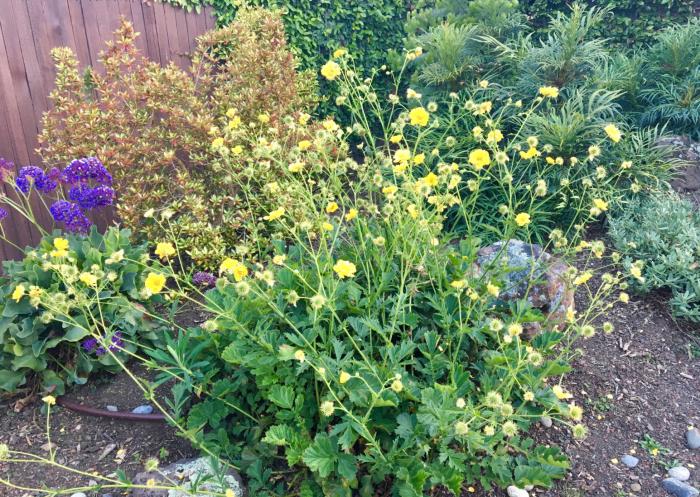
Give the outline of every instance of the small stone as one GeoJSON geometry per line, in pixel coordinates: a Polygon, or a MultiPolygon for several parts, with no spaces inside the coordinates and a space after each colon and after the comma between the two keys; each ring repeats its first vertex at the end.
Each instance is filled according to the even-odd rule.
{"type": "Polygon", "coordinates": [[[683,482],[690,479],[690,471],[686,468],[681,466],[677,466],[672,468],[668,470],[668,477],[676,479],[683,482]]]}
{"type": "Polygon", "coordinates": [[[533,490],[534,489],[534,485],[526,485],[524,488],[525,490],[529,492],[533,490]]]}
{"type": "Polygon", "coordinates": [[[79,492],[72,494],[71,497],[87,497],[85,493],[82,492],[79,492]]]}
{"type": "Polygon", "coordinates": [[[624,455],[621,459],[622,463],[626,466],[630,468],[633,468],[637,466],[639,462],[639,459],[631,455],[624,455]]]}
{"type": "Polygon", "coordinates": [[[545,428],[549,428],[552,427],[553,421],[551,420],[553,419],[548,416],[543,416],[540,418],[540,422],[545,428]]]}
{"type": "Polygon", "coordinates": [[[512,485],[508,487],[507,486],[507,491],[508,497],[529,497],[529,493],[525,490],[512,485]]]}
{"type": "Polygon", "coordinates": [[[687,444],[690,449],[696,449],[700,448],[700,429],[696,428],[693,428],[688,430],[686,434],[686,438],[687,444]]]}
{"type": "Polygon", "coordinates": [[[700,493],[697,489],[685,483],[673,478],[668,478],[662,481],[662,486],[668,493],[677,497],[697,497],[700,493]]]}
{"type": "Polygon", "coordinates": [[[107,405],[106,408],[107,411],[112,412],[118,412],[118,410],[117,406],[111,405],[107,405]]]}
{"type": "Polygon", "coordinates": [[[149,414],[153,413],[153,407],[150,405],[142,405],[137,407],[132,410],[132,413],[137,414],[149,414]]]}
{"type": "Polygon", "coordinates": [[[638,483],[634,483],[630,485],[630,487],[631,491],[636,492],[640,492],[642,489],[641,485],[638,483]]]}

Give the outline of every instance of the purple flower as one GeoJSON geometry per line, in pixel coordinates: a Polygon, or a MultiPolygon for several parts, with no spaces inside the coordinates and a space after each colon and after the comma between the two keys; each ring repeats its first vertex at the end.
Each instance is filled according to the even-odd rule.
{"type": "Polygon", "coordinates": [[[100,185],[111,185],[113,180],[112,176],[98,158],[94,157],[73,160],[64,170],[63,176],[66,183],[73,185],[83,183],[87,183],[91,180],[100,185]]]}
{"type": "Polygon", "coordinates": [[[0,208],[0,222],[8,216],[8,214],[7,210],[6,210],[1,207],[0,208]]]}
{"type": "Polygon", "coordinates": [[[206,272],[198,272],[193,275],[192,281],[194,285],[205,287],[213,287],[216,283],[217,278],[213,274],[206,272]]]}
{"type": "Polygon", "coordinates": [[[117,351],[122,349],[123,346],[122,333],[118,331],[118,332],[114,333],[111,339],[111,345],[109,346],[109,350],[113,352],[117,351]]]}
{"type": "Polygon", "coordinates": [[[78,203],[82,209],[88,210],[113,204],[114,200],[114,190],[110,187],[101,185],[93,188],[86,184],[80,184],[71,188],[68,195],[71,200],[78,203]]]}
{"type": "Polygon", "coordinates": [[[94,351],[96,348],[98,344],[97,340],[93,337],[84,340],[81,345],[84,350],[89,353],[94,351]]]}
{"type": "Polygon", "coordinates": [[[18,190],[25,194],[28,194],[33,184],[38,191],[44,193],[48,193],[56,189],[57,185],[57,182],[49,177],[41,168],[29,165],[31,166],[25,166],[20,169],[15,181],[16,186],[18,190]]]}
{"type": "Polygon", "coordinates": [[[85,215],[79,205],[65,200],[60,200],[53,203],[49,209],[51,214],[55,221],[64,223],[67,230],[71,232],[86,234],[93,223],[89,220],[85,215]]]}

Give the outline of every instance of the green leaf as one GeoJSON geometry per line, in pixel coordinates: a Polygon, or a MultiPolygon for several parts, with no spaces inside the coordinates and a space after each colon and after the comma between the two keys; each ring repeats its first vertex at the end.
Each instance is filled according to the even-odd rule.
{"type": "Polygon", "coordinates": [[[284,409],[292,409],[294,401],[294,391],[292,387],[286,386],[276,385],[272,386],[268,395],[268,399],[280,407],[284,409]]]}
{"type": "Polygon", "coordinates": [[[307,448],[303,454],[303,461],[311,470],[319,474],[320,477],[325,478],[329,476],[333,471],[338,460],[338,450],[337,443],[334,439],[323,433],[316,435],[314,443],[307,448]]]}

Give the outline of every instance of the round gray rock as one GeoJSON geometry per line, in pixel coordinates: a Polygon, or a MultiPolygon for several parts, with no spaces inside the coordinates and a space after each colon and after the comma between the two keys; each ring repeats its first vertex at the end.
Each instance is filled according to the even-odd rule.
{"type": "Polygon", "coordinates": [[[690,479],[690,471],[686,468],[682,466],[678,466],[672,468],[668,470],[668,478],[674,478],[680,481],[686,481],[690,479]]]}
{"type": "Polygon", "coordinates": [[[85,493],[82,492],[79,492],[72,494],[71,497],[87,497],[85,493]]]}
{"type": "Polygon", "coordinates": [[[697,428],[692,428],[687,431],[686,436],[686,441],[689,448],[694,450],[700,448],[700,430],[697,428]]]}
{"type": "Polygon", "coordinates": [[[529,493],[525,490],[512,485],[508,487],[507,486],[507,491],[508,497],[529,497],[529,493]]]}
{"type": "Polygon", "coordinates": [[[625,455],[621,458],[621,462],[626,466],[630,468],[633,468],[637,466],[639,462],[639,459],[631,455],[625,455]]]}

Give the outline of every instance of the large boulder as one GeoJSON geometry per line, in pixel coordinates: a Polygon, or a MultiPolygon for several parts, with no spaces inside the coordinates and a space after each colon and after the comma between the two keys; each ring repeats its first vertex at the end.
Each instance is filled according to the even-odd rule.
{"type": "MultiPolygon", "coordinates": [[[[567,282],[565,275],[569,268],[564,262],[548,253],[539,245],[512,239],[505,241],[500,241],[480,249],[477,254],[475,268],[477,276],[490,273],[502,279],[503,283],[499,299],[505,303],[525,298],[533,307],[541,310],[547,318],[546,324],[559,328],[564,326],[567,310],[574,307],[574,290],[567,282]]],[[[540,323],[530,323],[525,329],[531,337],[541,329],[540,323]]]]}

